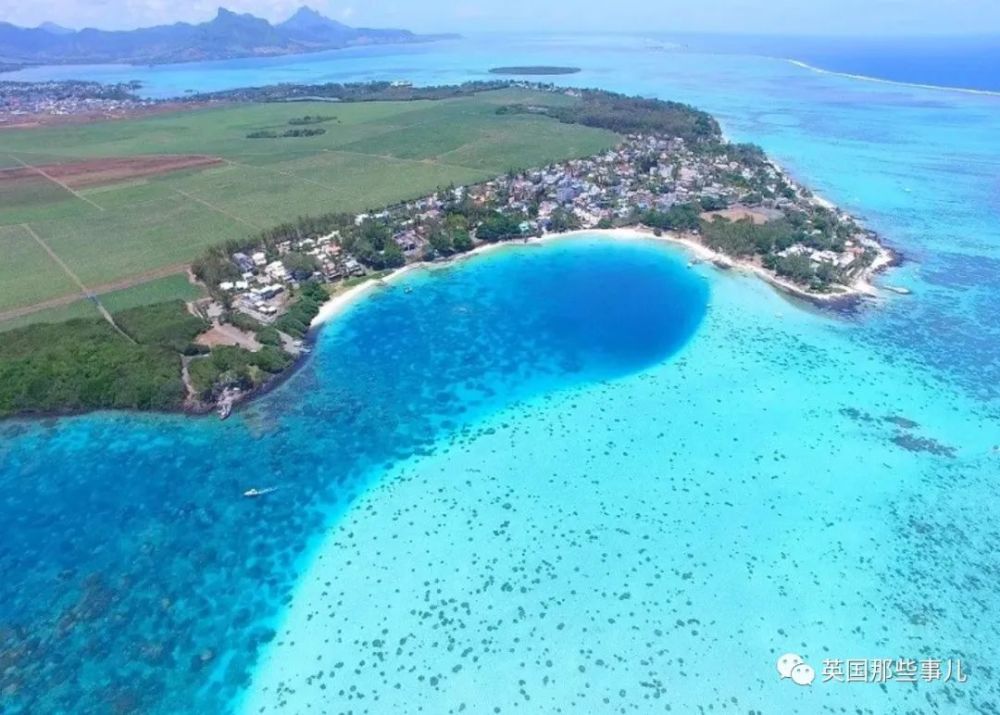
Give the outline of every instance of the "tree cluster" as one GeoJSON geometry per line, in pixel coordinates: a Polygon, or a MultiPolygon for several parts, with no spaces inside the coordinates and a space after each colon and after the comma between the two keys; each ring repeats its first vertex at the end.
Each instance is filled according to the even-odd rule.
{"type": "Polygon", "coordinates": [[[181,353],[200,352],[190,347],[193,338],[208,327],[205,322],[191,315],[181,300],[133,309],[114,314],[115,321],[132,339],[125,338],[101,317],[79,319],[57,324],[37,324],[6,332],[0,342],[0,415],[79,411],[97,409],[176,409],[184,401],[185,390],[181,376],[181,353]]]}

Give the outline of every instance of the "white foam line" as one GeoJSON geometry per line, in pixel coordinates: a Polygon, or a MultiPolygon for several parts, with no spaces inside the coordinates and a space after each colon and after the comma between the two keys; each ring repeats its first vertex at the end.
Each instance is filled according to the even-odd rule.
{"type": "Polygon", "coordinates": [[[904,82],[862,75],[838,72],[817,67],[798,60],[785,58],[786,61],[796,66],[821,74],[836,76],[875,83],[937,91],[961,93],[981,96],[1000,97],[1000,91],[986,90],[904,82]]]}

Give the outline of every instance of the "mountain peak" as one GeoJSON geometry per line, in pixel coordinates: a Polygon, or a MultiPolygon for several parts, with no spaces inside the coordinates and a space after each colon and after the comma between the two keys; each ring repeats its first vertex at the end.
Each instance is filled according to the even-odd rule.
{"type": "Polygon", "coordinates": [[[259,31],[270,30],[271,26],[267,20],[257,17],[249,13],[238,13],[223,7],[219,7],[215,18],[201,27],[210,28],[254,28],[259,31]]]}
{"type": "Polygon", "coordinates": [[[297,18],[326,19],[322,14],[313,8],[303,5],[298,8],[298,9],[289,19],[297,18]]]}
{"type": "Polygon", "coordinates": [[[64,27],[52,22],[47,21],[40,24],[37,29],[42,30],[55,35],[62,35],[71,34],[75,32],[74,30],[64,27]]]}
{"type": "Polygon", "coordinates": [[[276,26],[303,41],[319,41],[344,40],[346,36],[354,31],[348,26],[327,17],[310,7],[303,5],[289,18],[276,26]]]}

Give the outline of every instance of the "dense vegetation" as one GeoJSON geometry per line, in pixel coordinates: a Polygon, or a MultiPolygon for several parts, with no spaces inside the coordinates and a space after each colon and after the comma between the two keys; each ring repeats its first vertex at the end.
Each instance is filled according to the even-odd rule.
{"type": "Polygon", "coordinates": [[[181,300],[158,305],[128,310],[115,315],[116,322],[136,343],[130,342],[103,319],[79,319],[59,324],[39,324],[7,332],[0,343],[0,416],[24,413],[63,412],[106,408],[173,409],[180,406],[186,396],[181,374],[181,351],[188,351],[193,338],[207,327],[204,321],[189,314],[181,300]]]}
{"type": "Polygon", "coordinates": [[[224,389],[237,388],[244,391],[258,387],[270,378],[286,369],[292,363],[292,358],[277,347],[265,346],[255,353],[235,346],[221,346],[213,349],[210,355],[190,362],[188,369],[191,381],[195,391],[199,397],[207,401],[213,401],[224,389]]]}
{"type": "Polygon", "coordinates": [[[471,250],[474,244],[469,229],[469,224],[466,217],[457,213],[453,213],[446,216],[445,220],[441,222],[431,230],[428,238],[429,244],[428,254],[424,258],[432,260],[438,257],[446,257],[457,253],[461,253],[471,250]]]}
{"type": "Polygon", "coordinates": [[[588,89],[580,91],[580,101],[562,106],[510,105],[501,107],[496,111],[501,114],[520,113],[542,114],[566,123],[606,129],[623,134],[642,133],[655,133],[681,138],[691,145],[718,144],[721,140],[721,130],[715,119],[707,113],[683,103],[638,97],[630,97],[608,91],[588,89]]]}
{"type": "Polygon", "coordinates": [[[281,257],[282,263],[292,278],[296,280],[306,280],[312,276],[320,267],[319,261],[315,257],[305,253],[297,252],[288,252],[281,257]]]}
{"type": "Polygon", "coordinates": [[[692,203],[673,205],[668,211],[651,210],[642,215],[641,222],[651,228],[670,231],[693,231],[699,229],[701,225],[700,213],[702,209],[699,205],[692,203]]]}
{"type": "Polygon", "coordinates": [[[313,319],[315,318],[324,302],[330,297],[322,285],[315,282],[307,282],[301,286],[297,300],[288,311],[275,322],[274,328],[294,337],[301,338],[305,336],[313,319]]]}
{"type": "Polygon", "coordinates": [[[476,230],[477,238],[491,243],[521,236],[522,232],[520,226],[525,217],[497,211],[493,211],[484,218],[476,230]]]}
{"type": "Polygon", "coordinates": [[[713,220],[704,222],[701,227],[703,242],[711,248],[735,257],[746,257],[756,254],[765,255],[773,252],[785,250],[797,241],[796,230],[785,220],[772,221],[762,224],[756,224],[748,219],[732,221],[717,217],[713,220]]]}
{"type": "Polygon", "coordinates": [[[333,121],[339,121],[336,116],[316,115],[306,115],[302,117],[290,118],[287,123],[292,126],[304,126],[323,123],[333,121]]]}
{"type": "Polygon", "coordinates": [[[180,353],[192,352],[191,342],[199,334],[205,330],[207,326],[204,320],[191,314],[183,301],[177,300],[122,311],[114,315],[116,324],[138,344],[159,345],[180,353]]]}
{"type": "Polygon", "coordinates": [[[310,128],[290,129],[279,132],[272,130],[257,130],[246,134],[246,138],[253,139],[296,138],[320,136],[326,133],[326,129],[319,127],[310,128]]]}
{"type": "Polygon", "coordinates": [[[355,228],[347,227],[341,231],[341,242],[345,250],[356,257],[359,261],[376,270],[398,267],[404,265],[406,260],[401,248],[393,239],[393,225],[386,219],[376,219],[368,218],[355,228]]]}
{"type": "Polygon", "coordinates": [[[718,217],[711,221],[703,221],[701,227],[702,238],[705,244],[714,249],[737,258],[758,256],[765,267],[794,282],[820,291],[828,289],[832,283],[843,280],[842,269],[828,261],[814,262],[808,254],[784,252],[798,243],[807,248],[830,249],[833,242],[826,239],[822,233],[804,232],[802,227],[785,218],[757,225],[748,219],[731,221],[718,217]]]}

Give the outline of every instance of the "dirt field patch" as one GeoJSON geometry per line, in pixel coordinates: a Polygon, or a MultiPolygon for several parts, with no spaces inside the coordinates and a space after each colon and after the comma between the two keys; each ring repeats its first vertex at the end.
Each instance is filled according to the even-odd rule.
{"type": "Polygon", "coordinates": [[[718,216],[733,222],[744,220],[749,220],[755,224],[760,225],[779,218],[783,215],[780,211],[764,208],[751,208],[740,206],[735,206],[728,209],[703,213],[702,218],[709,221],[718,216]]]}
{"type": "Polygon", "coordinates": [[[41,164],[31,167],[17,167],[0,169],[0,188],[21,183],[38,181],[40,174],[56,180],[71,188],[82,188],[100,186],[177,171],[220,164],[224,161],[217,157],[198,155],[142,155],[138,156],[94,159],[53,164],[41,164]]]}
{"type": "Polygon", "coordinates": [[[241,347],[254,352],[262,347],[254,335],[228,324],[215,324],[210,330],[198,336],[194,341],[199,344],[210,347],[225,346],[234,346],[241,347]]]}

